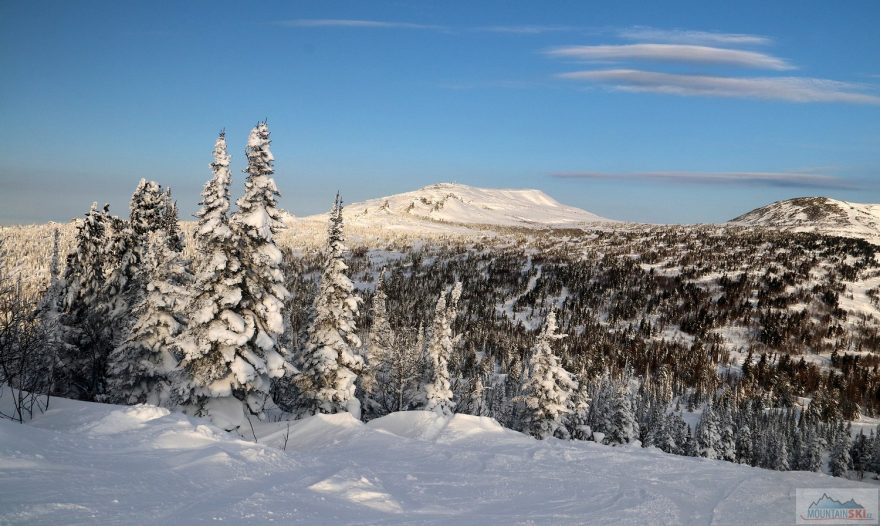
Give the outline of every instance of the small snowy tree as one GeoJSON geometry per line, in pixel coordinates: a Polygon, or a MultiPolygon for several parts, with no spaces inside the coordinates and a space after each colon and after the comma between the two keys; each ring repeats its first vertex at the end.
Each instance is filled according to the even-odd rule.
{"type": "Polygon", "coordinates": [[[131,198],[130,203],[129,223],[134,236],[141,242],[145,243],[149,234],[163,227],[166,219],[167,208],[165,195],[162,191],[160,185],[154,181],[149,181],[141,178],[131,198]]]}
{"type": "Polygon", "coordinates": [[[170,397],[170,375],[177,366],[178,360],[174,352],[176,338],[185,326],[186,287],[190,284],[190,276],[179,254],[169,246],[166,231],[156,231],[149,235],[145,258],[147,278],[146,296],[135,309],[135,322],[125,342],[110,353],[108,371],[108,392],[111,400],[122,403],[147,403],[168,406],[170,397]]]}
{"type": "Polygon", "coordinates": [[[441,293],[436,304],[430,342],[427,348],[428,357],[431,365],[430,378],[424,387],[425,403],[424,409],[448,416],[453,414],[455,406],[450,380],[449,361],[453,351],[454,341],[452,330],[452,324],[457,312],[457,304],[461,294],[461,282],[456,282],[450,295],[450,299],[448,305],[445,291],[441,293]]]}
{"type": "Polygon", "coordinates": [[[522,397],[525,407],[525,427],[528,433],[539,439],[544,439],[553,435],[563,423],[563,418],[570,410],[569,404],[570,398],[577,385],[571,374],[563,368],[552,347],[553,342],[565,337],[557,332],[556,317],[555,311],[551,310],[548,314],[543,329],[539,335],[530,359],[527,377],[524,384],[522,397]]]}
{"type": "Polygon", "coordinates": [[[714,411],[711,403],[706,405],[702,415],[697,430],[697,441],[699,449],[699,455],[711,459],[715,459],[720,458],[718,449],[721,441],[718,418],[716,412],[714,411]]]}
{"type": "Polygon", "coordinates": [[[606,422],[603,431],[605,435],[603,442],[608,445],[620,445],[632,443],[638,440],[639,434],[639,427],[632,395],[629,376],[625,376],[618,381],[610,396],[606,422]]]}
{"type": "Polygon", "coordinates": [[[314,306],[315,316],[308,330],[308,338],[301,362],[301,371],[295,380],[301,398],[300,405],[308,413],[334,413],[347,411],[360,419],[360,404],[355,395],[357,376],[363,372],[364,364],[362,357],[355,352],[362,345],[357,335],[355,320],[361,299],[354,294],[354,286],[346,274],[347,266],[342,258],[345,250],[343,228],[342,203],[338,194],[330,214],[327,246],[318,294],[314,306]]]}

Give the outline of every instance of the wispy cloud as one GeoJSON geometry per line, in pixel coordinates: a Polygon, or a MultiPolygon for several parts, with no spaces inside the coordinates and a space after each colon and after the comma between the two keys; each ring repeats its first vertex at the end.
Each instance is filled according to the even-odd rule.
{"type": "Polygon", "coordinates": [[[498,26],[487,26],[476,28],[479,31],[499,33],[504,33],[530,35],[559,32],[575,31],[576,28],[568,26],[525,25],[502,25],[498,26]]]}
{"type": "Polygon", "coordinates": [[[855,84],[824,79],[801,77],[727,77],[674,74],[627,69],[609,69],[571,72],[559,74],[559,78],[583,81],[605,85],[614,90],[632,92],[649,92],[675,95],[767,99],[801,103],[816,102],[837,102],[880,105],[880,96],[862,92],[865,87],[855,84]]]}
{"type": "Polygon", "coordinates": [[[295,19],[293,20],[283,20],[275,22],[276,25],[287,27],[325,27],[358,28],[397,29],[417,29],[440,30],[445,28],[442,26],[407,22],[354,19],[295,19]]]}
{"type": "Polygon", "coordinates": [[[773,43],[772,39],[764,36],[749,34],[730,33],[699,31],[675,29],[670,30],[639,26],[618,30],[618,37],[630,40],[664,42],[688,44],[740,45],[768,45],[773,43]]]}
{"type": "Polygon", "coordinates": [[[784,60],[767,54],[756,52],[705,46],[672,44],[632,44],[628,45],[602,45],[557,47],[546,52],[549,56],[591,61],[613,61],[630,60],[672,62],[729,65],[761,69],[788,70],[796,68],[784,60]]]}
{"type": "Polygon", "coordinates": [[[808,171],[776,172],[701,172],[679,171],[659,171],[657,172],[634,172],[624,173],[602,172],[564,172],[548,174],[552,177],[562,179],[585,180],[609,180],[622,181],[629,180],[662,181],[684,183],[760,186],[835,189],[853,189],[858,187],[852,182],[836,176],[812,173],[808,171]]]}

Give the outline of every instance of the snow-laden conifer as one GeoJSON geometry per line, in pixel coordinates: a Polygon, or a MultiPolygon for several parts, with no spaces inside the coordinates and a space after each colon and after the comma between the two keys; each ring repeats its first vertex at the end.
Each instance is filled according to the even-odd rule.
{"type": "Polygon", "coordinates": [[[186,325],[185,310],[187,298],[186,288],[190,285],[191,278],[181,257],[168,243],[167,234],[163,229],[149,234],[144,261],[144,270],[147,280],[145,297],[134,310],[135,321],[124,342],[110,354],[108,370],[108,391],[111,400],[121,403],[146,403],[169,406],[171,389],[170,376],[177,366],[176,339],[186,325]]]}
{"type": "Polygon", "coordinates": [[[64,345],[59,354],[60,362],[56,372],[56,393],[70,397],[92,399],[102,390],[108,347],[107,342],[109,335],[100,315],[99,305],[106,282],[108,232],[111,221],[107,204],[101,210],[94,202],[82,222],[78,222],[75,248],[68,256],[64,276],[59,285],[59,293],[61,314],[59,318],[61,335],[64,345]]]}
{"type": "Polygon", "coordinates": [[[301,399],[299,404],[306,413],[335,413],[348,411],[360,419],[360,402],[355,396],[357,376],[364,370],[364,361],[357,351],[361,345],[355,322],[361,300],[354,292],[354,286],[346,273],[348,268],[343,259],[345,249],[343,228],[342,203],[338,194],[330,214],[327,244],[319,287],[314,306],[314,317],[307,331],[307,340],[300,362],[300,371],[295,380],[301,399]]]}
{"type": "Polygon", "coordinates": [[[569,401],[572,394],[577,387],[577,383],[569,372],[563,368],[553,349],[553,342],[565,336],[557,332],[556,317],[555,311],[551,310],[548,314],[543,328],[534,347],[529,361],[528,374],[523,387],[523,397],[526,413],[525,422],[526,430],[533,436],[542,439],[552,436],[562,424],[564,416],[570,411],[569,401]]]}
{"type": "Polygon", "coordinates": [[[719,452],[721,441],[720,423],[717,413],[713,408],[710,402],[704,409],[697,429],[696,438],[699,449],[699,455],[711,459],[721,458],[719,452]]]}
{"type": "Polygon", "coordinates": [[[436,305],[430,340],[427,349],[428,358],[430,363],[430,378],[424,387],[425,405],[424,409],[446,415],[452,415],[455,407],[450,381],[449,360],[453,352],[454,340],[452,329],[452,324],[457,313],[457,306],[462,290],[462,283],[457,281],[451,292],[448,305],[445,291],[440,294],[436,305]]]}
{"type": "Polygon", "coordinates": [[[238,244],[243,272],[241,314],[249,335],[248,340],[238,348],[230,366],[234,379],[234,391],[246,404],[251,413],[262,417],[264,406],[269,396],[271,381],[284,375],[287,365],[287,351],[278,344],[285,325],[283,311],[284,303],[289,293],[284,286],[284,277],[281,269],[283,256],[275,241],[276,234],[282,228],[281,213],[277,206],[278,189],[272,177],[274,158],[270,149],[270,132],[266,123],[262,122],[253,128],[249,136],[246,151],[248,163],[244,193],[237,202],[237,210],[230,221],[238,244]]]}
{"type": "Polygon", "coordinates": [[[201,206],[196,215],[198,219],[195,234],[197,248],[194,263],[195,280],[188,309],[188,327],[181,340],[182,359],[181,368],[175,376],[174,382],[180,404],[196,414],[213,416],[217,424],[227,428],[234,428],[242,423],[244,416],[241,402],[232,395],[235,383],[230,367],[238,349],[253,336],[253,327],[241,314],[243,271],[236,240],[229,223],[228,212],[230,206],[229,187],[231,179],[225,134],[221,132],[215,143],[211,167],[214,176],[203,187],[201,206]]]}
{"type": "Polygon", "coordinates": [[[367,407],[364,408],[365,412],[376,413],[381,399],[380,393],[389,382],[392,363],[392,354],[395,344],[395,335],[389,323],[386,304],[387,296],[384,289],[384,270],[378,276],[371,304],[371,325],[369,331],[364,372],[360,377],[360,384],[367,407]]]}

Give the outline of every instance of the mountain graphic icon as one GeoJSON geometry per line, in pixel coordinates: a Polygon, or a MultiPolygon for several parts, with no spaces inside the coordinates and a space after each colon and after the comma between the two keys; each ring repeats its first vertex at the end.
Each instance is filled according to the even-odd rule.
{"type": "Polygon", "coordinates": [[[841,502],[830,497],[825,493],[823,493],[822,497],[816,501],[811,503],[808,509],[864,509],[864,507],[851,499],[845,502],[841,502]]]}

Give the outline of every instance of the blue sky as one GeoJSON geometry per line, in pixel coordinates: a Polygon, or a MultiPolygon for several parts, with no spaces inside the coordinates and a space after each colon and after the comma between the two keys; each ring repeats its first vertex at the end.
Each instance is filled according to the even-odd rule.
{"type": "Polygon", "coordinates": [[[771,201],[803,195],[826,195],[860,202],[880,202],[880,3],[874,2],[575,2],[137,2],[34,2],[0,2],[0,215],[0,224],[66,220],[84,213],[92,201],[110,202],[116,213],[126,213],[128,196],[142,176],[172,187],[184,217],[195,211],[217,131],[226,127],[236,174],[234,193],[240,192],[246,134],[258,119],[269,118],[282,206],[299,215],[326,210],[338,188],[348,202],[414,189],[433,182],[452,181],[485,187],[538,187],[563,202],[615,219],[657,222],[719,222],[771,201]]]}

